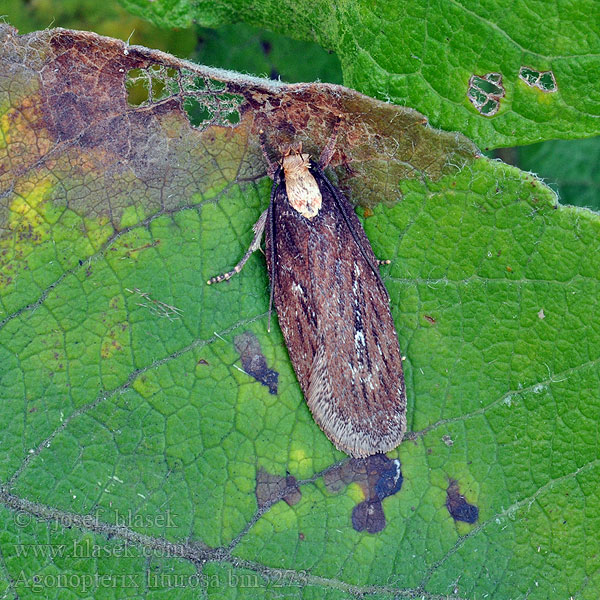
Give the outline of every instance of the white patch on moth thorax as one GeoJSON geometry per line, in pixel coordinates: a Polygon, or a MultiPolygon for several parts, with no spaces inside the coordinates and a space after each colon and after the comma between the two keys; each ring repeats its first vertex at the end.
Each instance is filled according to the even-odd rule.
{"type": "Polygon", "coordinates": [[[306,218],[310,219],[317,215],[322,206],[322,195],[315,178],[309,170],[310,162],[308,154],[291,153],[283,157],[282,163],[285,179],[286,192],[290,205],[299,213],[306,218]]]}

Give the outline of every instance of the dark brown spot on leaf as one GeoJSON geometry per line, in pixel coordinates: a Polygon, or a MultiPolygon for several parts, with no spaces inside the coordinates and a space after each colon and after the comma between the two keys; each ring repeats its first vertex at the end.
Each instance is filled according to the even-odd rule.
{"type": "Polygon", "coordinates": [[[262,508],[282,499],[290,506],[295,505],[301,498],[301,492],[296,483],[296,479],[290,475],[283,477],[268,472],[260,467],[257,474],[256,495],[259,508],[262,508]]]}
{"type": "Polygon", "coordinates": [[[258,340],[252,332],[247,331],[234,338],[234,345],[240,356],[243,368],[246,373],[254,378],[263,385],[268,386],[270,394],[277,395],[278,377],[278,372],[268,368],[265,357],[262,353],[258,340]]]}
{"type": "Polygon", "coordinates": [[[358,483],[364,491],[365,500],[354,507],[352,514],[352,523],[355,530],[376,533],[382,530],[386,524],[385,518],[381,501],[385,498],[398,492],[401,488],[403,480],[400,460],[391,460],[383,454],[378,454],[362,459],[352,459],[343,463],[325,474],[324,481],[328,490],[335,493],[339,491],[352,482],[358,483]]]}
{"type": "Polygon", "coordinates": [[[354,507],[352,514],[352,522],[353,528],[357,531],[366,531],[372,534],[377,533],[384,529],[386,523],[382,505],[380,499],[362,502],[354,507]]]}
{"type": "Polygon", "coordinates": [[[464,496],[460,493],[458,483],[456,480],[450,478],[447,490],[447,495],[446,506],[451,516],[457,521],[461,521],[472,524],[476,522],[478,518],[478,514],[479,510],[477,506],[469,503],[464,496]]]}

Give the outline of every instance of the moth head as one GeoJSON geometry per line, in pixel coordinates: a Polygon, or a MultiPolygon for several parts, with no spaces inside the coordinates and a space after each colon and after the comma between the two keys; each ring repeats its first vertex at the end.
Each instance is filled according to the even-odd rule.
{"type": "Polygon", "coordinates": [[[299,213],[306,218],[311,219],[318,214],[322,204],[322,195],[316,180],[310,170],[310,158],[308,154],[301,152],[301,145],[298,150],[290,149],[283,155],[282,162],[282,166],[285,182],[287,195],[290,205],[299,213]]]}

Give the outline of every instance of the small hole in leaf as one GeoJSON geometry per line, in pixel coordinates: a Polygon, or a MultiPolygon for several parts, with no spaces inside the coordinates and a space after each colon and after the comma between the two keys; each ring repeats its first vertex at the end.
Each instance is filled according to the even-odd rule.
{"type": "Polygon", "coordinates": [[[179,88],[178,71],[173,68],[168,68],[162,65],[154,64],[144,69],[131,69],[127,74],[126,83],[126,87],[128,95],[128,103],[132,106],[140,106],[163,100],[179,93],[179,88]]]}
{"type": "Polygon", "coordinates": [[[188,91],[192,92],[197,91],[203,92],[207,90],[207,83],[203,77],[196,76],[189,71],[182,71],[183,79],[183,87],[184,91],[188,91]]]}
{"type": "Polygon", "coordinates": [[[208,87],[213,91],[221,91],[225,89],[225,83],[221,81],[213,79],[208,79],[207,84],[208,82],[208,87]]]}
{"type": "Polygon", "coordinates": [[[552,71],[538,71],[529,67],[524,66],[520,68],[519,77],[521,79],[531,87],[536,87],[544,92],[553,92],[557,91],[557,85],[552,71]]]}
{"type": "Polygon", "coordinates": [[[204,124],[211,121],[215,115],[206,105],[199,102],[197,98],[188,96],[184,98],[183,106],[192,126],[196,127],[200,127],[204,124]]]}
{"type": "Polygon", "coordinates": [[[499,107],[499,103],[495,100],[489,99],[480,109],[481,114],[488,116],[493,114],[497,111],[499,107]]]}
{"type": "Polygon", "coordinates": [[[226,114],[225,118],[230,124],[234,125],[239,123],[241,118],[240,115],[239,111],[233,111],[226,114]]]}
{"type": "Polygon", "coordinates": [[[179,93],[179,89],[178,72],[172,68],[168,68],[158,65],[154,65],[150,68],[151,72],[152,96],[152,101],[155,102],[162,100],[179,93]]]}
{"type": "Polygon", "coordinates": [[[502,93],[502,89],[492,81],[486,81],[485,79],[477,78],[476,84],[479,90],[487,95],[497,95],[502,93]]]}
{"type": "Polygon", "coordinates": [[[542,73],[539,78],[538,85],[543,91],[553,92],[557,90],[556,82],[553,74],[550,70],[550,72],[542,73]]]}
{"type": "Polygon", "coordinates": [[[479,105],[483,105],[487,100],[487,95],[484,93],[474,88],[470,89],[468,93],[470,98],[472,98],[475,102],[481,104],[479,105]]]}
{"type": "Polygon", "coordinates": [[[155,101],[160,100],[166,98],[169,94],[165,84],[163,80],[156,78],[152,78],[151,80],[152,100],[155,101]]]}
{"type": "Polygon", "coordinates": [[[130,106],[140,106],[149,102],[150,94],[150,83],[147,74],[144,70],[136,68],[128,71],[125,84],[127,92],[127,101],[130,106]]]}
{"type": "Polygon", "coordinates": [[[502,84],[502,75],[498,73],[489,73],[483,76],[474,75],[470,78],[467,93],[468,98],[478,111],[481,114],[485,116],[492,116],[499,110],[501,97],[502,99],[506,93],[502,84]]]}
{"type": "Polygon", "coordinates": [[[533,70],[526,67],[521,67],[520,73],[520,77],[529,85],[534,86],[539,76],[539,72],[533,70]]]}

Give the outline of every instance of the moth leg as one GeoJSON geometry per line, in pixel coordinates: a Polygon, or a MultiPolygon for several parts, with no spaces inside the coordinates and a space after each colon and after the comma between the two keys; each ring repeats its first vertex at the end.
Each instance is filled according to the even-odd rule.
{"type": "Polygon", "coordinates": [[[267,150],[266,135],[263,129],[259,129],[259,140],[263,154],[266,160],[267,164],[267,173],[270,178],[273,179],[279,167],[277,163],[272,162],[267,150]]]}
{"type": "Polygon", "coordinates": [[[231,271],[210,278],[207,282],[208,285],[224,281],[229,279],[241,271],[243,267],[251,255],[258,249],[259,249],[267,218],[267,209],[260,216],[257,222],[254,224],[253,229],[255,233],[252,243],[242,258],[231,271]]]}
{"type": "Polygon", "coordinates": [[[391,264],[392,261],[388,259],[377,259],[377,263],[379,266],[383,265],[387,265],[391,264]]]}
{"type": "Polygon", "coordinates": [[[341,121],[341,115],[338,116],[334,125],[332,131],[330,138],[326,145],[323,149],[320,156],[319,161],[319,165],[321,169],[325,169],[329,164],[334,154],[337,141],[337,137],[339,128],[341,121]]]}

